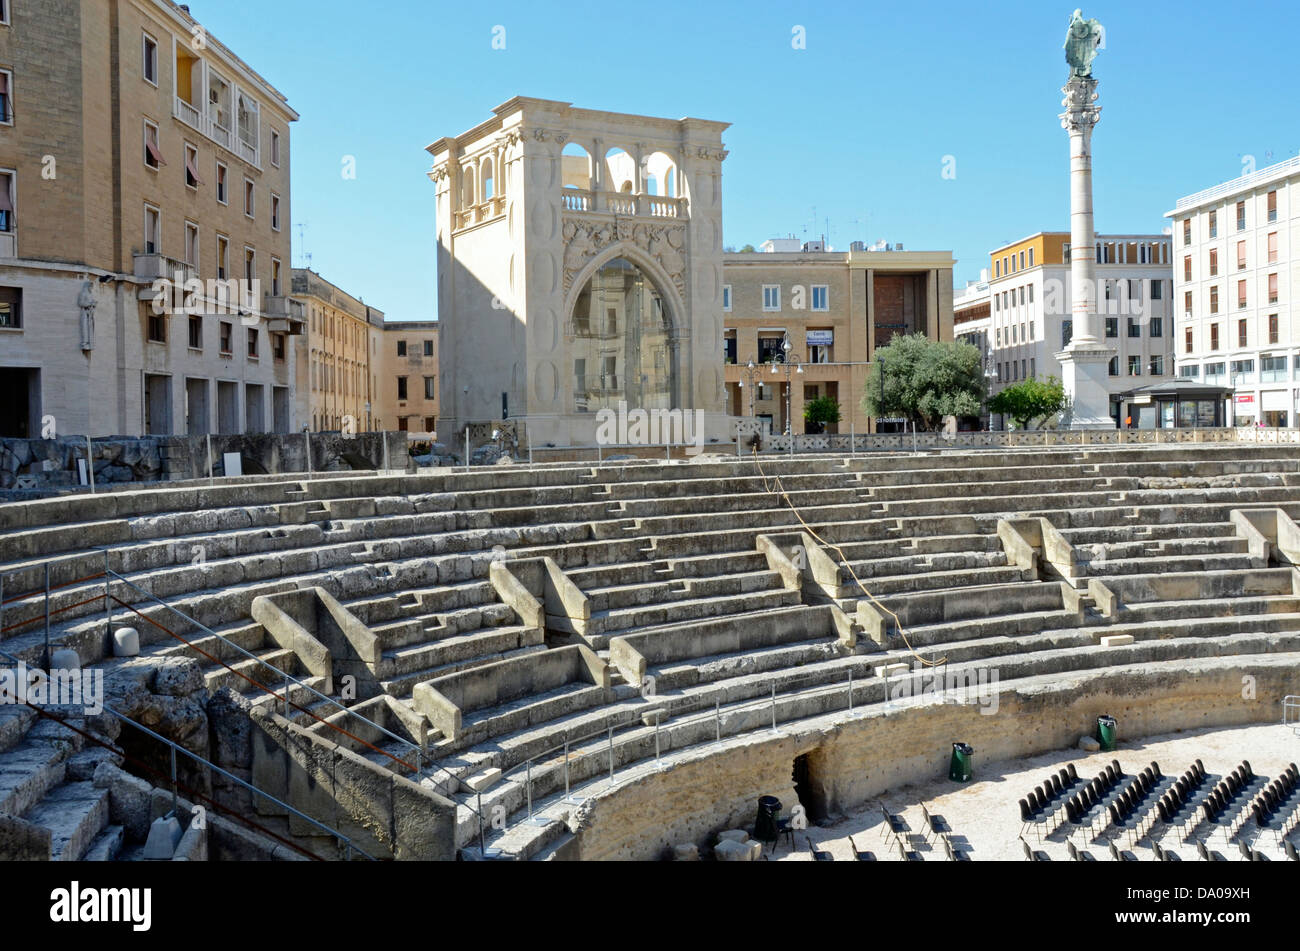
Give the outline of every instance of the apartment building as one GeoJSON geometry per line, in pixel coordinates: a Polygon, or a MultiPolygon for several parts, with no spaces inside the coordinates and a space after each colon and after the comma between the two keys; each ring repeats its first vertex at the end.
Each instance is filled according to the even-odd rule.
{"type": "Polygon", "coordinates": [[[950,252],[917,252],[883,244],[873,251],[856,241],[848,252],[826,251],[822,242],[808,242],[799,250],[783,250],[792,239],[772,239],[761,246],[771,251],[725,253],[723,263],[723,345],[727,412],[735,416],[759,416],[775,432],[804,433],[803,409],[807,401],[826,395],[840,402],[841,422],[829,432],[892,431],[898,422],[868,419],[861,406],[871,361],[877,348],[886,345],[894,334],[924,333],[933,340],[953,340],[953,259],[950,252]],[[788,334],[791,347],[788,359],[782,346],[788,334]],[[798,365],[787,375],[784,363],[798,365]]]}
{"type": "Polygon", "coordinates": [[[300,345],[297,353],[296,376],[300,418],[314,431],[372,431],[380,414],[377,407],[379,353],[384,327],[384,314],[326,280],[310,269],[293,268],[292,289],[294,298],[301,303],[306,326],[305,345],[300,345]]]}
{"type": "MultiPolygon", "coordinates": [[[[993,251],[990,257],[988,331],[990,342],[991,394],[1022,380],[1062,376],[1056,355],[1072,340],[1072,288],[1069,233],[1041,232],[993,251]]],[[[1136,388],[1171,379],[1173,368],[1172,249],[1168,235],[1098,235],[1096,241],[1096,287],[1092,289],[1103,328],[1103,343],[1115,350],[1108,367],[1112,418],[1121,426],[1131,418],[1120,395],[1136,388]]]]}
{"type": "MultiPolygon", "coordinates": [[[[434,436],[439,416],[438,362],[439,356],[439,321],[390,321],[383,324],[379,342],[379,405],[375,418],[376,429],[396,430],[423,436],[434,436]]],[[[503,402],[500,418],[510,418],[510,407],[503,402]]]]}
{"type": "Polygon", "coordinates": [[[1179,199],[1167,216],[1171,219],[1175,245],[1174,288],[1176,311],[1177,374],[1183,381],[1232,387],[1227,416],[1230,423],[1241,426],[1295,427],[1300,401],[1300,316],[1292,302],[1290,288],[1300,277],[1300,257],[1294,250],[1300,240],[1300,218],[1291,199],[1300,194],[1300,158],[1294,158],[1179,199]]]}
{"type": "Polygon", "coordinates": [[[303,326],[289,295],[290,237],[290,126],[299,117],[271,85],[181,7],[167,0],[88,0],[82,3],[3,0],[0,17],[0,434],[22,436],[290,431],[298,425],[293,400],[294,340],[303,326]]]}

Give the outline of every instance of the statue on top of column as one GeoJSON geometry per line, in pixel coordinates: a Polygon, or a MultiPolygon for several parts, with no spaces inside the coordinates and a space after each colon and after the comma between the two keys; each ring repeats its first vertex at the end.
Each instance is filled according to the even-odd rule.
{"type": "Polygon", "coordinates": [[[1071,78],[1092,78],[1092,64],[1103,42],[1104,36],[1104,29],[1097,19],[1083,19],[1080,9],[1076,9],[1071,18],[1064,47],[1067,62],[1071,68],[1071,78]]]}

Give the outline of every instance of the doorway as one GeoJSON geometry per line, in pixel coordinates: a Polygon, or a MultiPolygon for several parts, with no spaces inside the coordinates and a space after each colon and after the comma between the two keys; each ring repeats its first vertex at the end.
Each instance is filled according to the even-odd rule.
{"type": "Polygon", "coordinates": [[[794,761],[792,772],[792,780],[797,800],[803,807],[806,816],[810,822],[816,822],[827,818],[826,800],[813,758],[813,753],[799,755],[794,761]]]}

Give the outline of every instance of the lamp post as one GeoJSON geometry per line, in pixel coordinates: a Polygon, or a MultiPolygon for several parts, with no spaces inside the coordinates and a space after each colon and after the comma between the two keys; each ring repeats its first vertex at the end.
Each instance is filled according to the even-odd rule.
{"type": "MultiPolygon", "coordinates": [[[[791,436],[791,441],[793,446],[793,438],[791,412],[792,380],[794,373],[803,374],[803,365],[800,355],[794,354],[788,331],[784,335],[781,347],[783,358],[782,364],[785,368],[786,384],[786,421],[785,434],[791,436]]],[[[778,366],[774,361],[771,372],[774,376],[778,373],[778,366]]]]}
{"type": "MultiPolygon", "coordinates": [[[[985,353],[983,374],[986,380],[986,392],[998,379],[998,372],[994,364],[992,348],[988,346],[987,337],[985,337],[984,342],[985,353]]],[[[989,424],[989,428],[991,432],[991,414],[990,412],[989,424]]]]}
{"type": "Polygon", "coordinates": [[[754,359],[751,355],[745,367],[741,369],[741,379],[738,386],[745,388],[748,380],[749,398],[749,416],[754,419],[755,413],[755,404],[757,387],[760,371],[754,359]]]}

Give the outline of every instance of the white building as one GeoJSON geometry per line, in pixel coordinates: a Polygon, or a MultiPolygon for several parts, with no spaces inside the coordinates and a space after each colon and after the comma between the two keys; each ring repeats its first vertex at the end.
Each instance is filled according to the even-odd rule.
{"type": "Polygon", "coordinates": [[[1290,200],[1300,182],[1300,161],[1297,157],[1180,199],[1166,217],[1173,218],[1175,299],[1177,304],[1177,373],[1184,379],[1235,387],[1229,422],[1236,425],[1295,426],[1298,395],[1297,370],[1300,365],[1300,329],[1288,289],[1300,270],[1300,259],[1292,250],[1300,236],[1300,218],[1293,212],[1290,200]]]}
{"type": "MultiPolygon", "coordinates": [[[[1062,376],[1061,365],[1055,356],[1070,342],[1072,289],[1069,234],[1041,232],[992,252],[987,332],[991,342],[992,381],[990,395],[1021,380],[1062,376]]],[[[1127,390],[1169,379],[1173,370],[1173,323],[1170,237],[1158,235],[1097,235],[1096,302],[1103,323],[1103,343],[1115,351],[1109,365],[1108,389],[1111,394],[1111,415],[1119,427],[1129,419],[1116,397],[1127,390]]],[[[1138,413],[1130,422],[1134,427],[1155,428],[1159,423],[1138,413]]],[[[983,294],[977,285],[972,294],[983,294]]]]}

